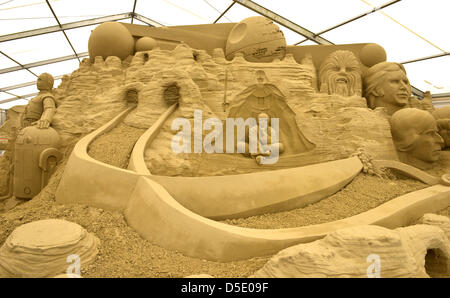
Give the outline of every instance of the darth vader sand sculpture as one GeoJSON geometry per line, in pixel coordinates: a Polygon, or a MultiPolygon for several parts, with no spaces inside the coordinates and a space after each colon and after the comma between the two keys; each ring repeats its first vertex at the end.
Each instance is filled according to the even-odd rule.
{"type": "MultiPolygon", "coordinates": [[[[258,69],[256,76],[257,83],[248,87],[238,94],[230,107],[228,118],[244,118],[242,119],[254,118],[261,119],[262,112],[269,117],[266,118],[279,118],[279,132],[278,141],[282,145],[282,149],[279,153],[283,153],[287,155],[303,153],[314,149],[315,145],[305,137],[298,127],[295,118],[295,114],[286,102],[286,95],[275,85],[269,82],[267,77],[264,71],[258,69]]],[[[250,137],[247,134],[246,138],[250,137]]]]}

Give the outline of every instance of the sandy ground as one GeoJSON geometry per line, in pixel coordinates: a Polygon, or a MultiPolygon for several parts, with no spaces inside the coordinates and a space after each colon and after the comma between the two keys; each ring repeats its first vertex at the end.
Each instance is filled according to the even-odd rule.
{"type": "Polygon", "coordinates": [[[108,164],[122,168],[127,168],[130,155],[135,143],[138,139],[146,130],[132,127],[127,125],[122,122],[110,131],[100,136],[89,145],[88,154],[93,158],[108,164]]]}
{"type": "Polygon", "coordinates": [[[398,178],[396,179],[384,179],[368,175],[360,174],[349,184],[345,188],[333,195],[318,202],[305,207],[283,212],[262,215],[239,219],[225,220],[223,222],[229,224],[243,227],[263,229],[284,228],[288,228],[304,226],[323,223],[337,220],[349,217],[372,209],[392,199],[404,194],[426,187],[426,185],[415,180],[398,178]]]}

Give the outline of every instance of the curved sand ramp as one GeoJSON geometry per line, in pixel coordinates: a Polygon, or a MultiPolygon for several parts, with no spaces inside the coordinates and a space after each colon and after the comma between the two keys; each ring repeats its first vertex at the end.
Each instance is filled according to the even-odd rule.
{"type": "Polygon", "coordinates": [[[107,132],[120,123],[133,108],[129,108],[101,127],[83,138],[77,142],[70,156],[55,194],[56,201],[63,204],[68,203],[76,203],[87,204],[96,207],[111,210],[124,210],[127,204],[129,196],[132,192],[139,177],[135,172],[115,167],[99,161],[88,155],[87,151],[89,144],[102,134],[107,132]]]}
{"type": "Polygon", "coordinates": [[[192,212],[182,206],[159,184],[145,177],[140,177],[125,212],[125,216],[129,225],[135,229],[142,237],[156,244],[169,249],[179,251],[186,255],[197,258],[219,261],[229,261],[243,259],[275,253],[284,248],[300,243],[307,243],[321,238],[333,231],[344,228],[359,225],[377,225],[389,228],[394,228],[410,224],[425,213],[438,211],[450,205],[450,187],[439,185],[434,186],[401,196],[369,211],[344,219],[332,222],[304,227],[284,229],[253,229],[231,226],[208,219],[192,212]]]}
{"type": "Polygon", "coordinates": [[[181,177],[149,176],[149,178],[161,184],[181,205],[198,214],[213,219],[237,218],[295,209],[314,203],[335,193],[344,187],[358,175],[362,168],[362,164],[358,157],[295,168],[246,174],[222,176],[200,177],[181,177]]]}
{"type": "Polygon", "coordinates": [[[245,217],[273,212],[283,211],[301,207],[314,203],[335,193],[352,181],[362,168],[362,162],[356,157],[307,166],[287,169],[245,174],[203,177],[173,177],[152,175],[147,166],[144,159],[145,150],[156,137],[163,124],[175,109],[177,105],[173,105],[137,140],[132,152],[128,168],[161,184],[181,205],[198,214],[213,219],[221,219],[245,217]]]}
{"type": "Polygon", "coordinates": [[[129,166],[133,171],[125,170],[97,161],[87,154],[87,149],[92,140],[116,126],[126,116],[127,110],[97,130],[80,140],[76,145],[71,155],[56,195],[59,202],[74,202],[94,204],[101,208],[116,209],[123,210],[139,176],[144,175],[161,184],[179,202],[184,206],[199,215],[215,219],[234,218],[287,210],[304,206],[318,201],[340,190],[352,180],[362,169],[362,164],[357,157],[302,167],[257,173],[212,177],[177,177],[155,176],[151,175],[144,161],[144,150],[159,132],[162,125],[176,108],[174,104],[150,127],[136,143],[131,156],[129,166]]]}
{"type": "Polygon", "coordinates": [[[165,248],[179,251],[190,256],[205,259],[225,261],[242,259],[274,253],[293,244],[314,241],[337,229],[362,224],[372,224],[393,228],[406,225],[421,217],[424,213],[435,212],[450,206],[450,187],[439,185],[434,186],[396,198],[374,209],[346,219],[323,224],[297,228],[261,230],[242,228],[219,223],[201,216],[187,209],[177,202],[163,186],[154,180],[154,176],[147,176],[105,164],[90,157],[87,153],[88,146],[96,137],[112,128],[126,116],[128,109],[96,131],[85,137],[77,143],[68,162],[56,194],[56,200],[60,203],[83,203],[96,207],[115,210],[124,210],[128,223],[145,238],[165,248]]]}
{"type": "Polygon", "coordinates": [[[407,164],[398,161],[390,160],[375,160],[371,162],[377,168],[388,168],[397,170],[406,175],[429,185],[441,184],[445,185],[450,186],[450,182],[445,174],[440,178],[429,174],[419,169],[407,164]]]}

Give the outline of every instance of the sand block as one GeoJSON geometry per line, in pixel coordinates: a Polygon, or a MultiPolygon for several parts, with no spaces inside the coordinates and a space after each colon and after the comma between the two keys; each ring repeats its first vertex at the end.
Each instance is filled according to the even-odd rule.
{"type": "Polygon", "coordinates": [[[261,269],[255,273],[252,277],[341,277],[381,277],[385,278],[400,277],[441,277],[450,276],[449,258],[450,254],[450,244],[444,233],[440,228],[428,225],[418,225],[392,230],[372,225],[364,225],[338,230],[329,234],[324,238],[311,243],[293,246],[281,251],[276,255],[261,269]]]}
{"type": "Polygon", "coordinates": [[[64,273],[73,273],[74,269],[70,272],[67,271],[68,268],[75,268],[78,257],[80,268],[93,261],[98,252],[99,239],[79,225],[68,221],[57,219],[48,219],[33,222],[20,226],[13,231],[0,249],[0,277],[44,277],[53,276],[64,273]]]}

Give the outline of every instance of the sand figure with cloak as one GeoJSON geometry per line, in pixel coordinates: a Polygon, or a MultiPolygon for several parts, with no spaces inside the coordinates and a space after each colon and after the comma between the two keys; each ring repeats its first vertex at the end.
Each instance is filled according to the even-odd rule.
{"type": "Polygon", "coordinates": [[[279,118],[279,142],[284,144],[284,154],[289,155],[303,153],[314,149],[315,145],[304,136],[297,125],[295,118],[295,114],[285,101],[286,97],[282,91],[276,86],[268,81],[265,71],[260,70],[256,71],[257,83],[248,87],[238,94],[230,107],[228,118],[242,118],[245,120],[249,118],[257,119],[259,114],[264,113],[268,115],[272,118],[279,118]]]}

